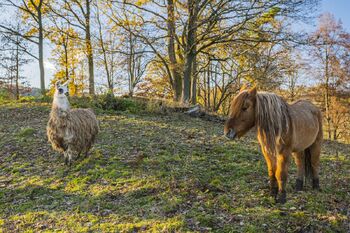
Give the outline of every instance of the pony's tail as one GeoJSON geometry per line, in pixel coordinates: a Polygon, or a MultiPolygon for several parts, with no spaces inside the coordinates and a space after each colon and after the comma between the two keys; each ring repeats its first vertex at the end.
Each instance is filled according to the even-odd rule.
{"type": "Polygon", "coordinates": [[[304,151],[304,162],[305,172],[305,176],[306,178],[310,178],[312,175],[312,168],[311,157],[311,153],[309,148],[306,148],[304,151]]]}

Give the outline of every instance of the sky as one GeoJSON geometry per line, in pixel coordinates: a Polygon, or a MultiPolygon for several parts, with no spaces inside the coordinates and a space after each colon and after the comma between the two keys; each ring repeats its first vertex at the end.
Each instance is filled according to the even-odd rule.
{"type": "MultiPolygon", "coordinates": [[[[341,20],[346,31],[350,32],[350,0],[322,0],[320,8],[317,14],[321,14],[325,12],[329,12],[333,14],[335,18],[341,20]]],[[[31,63],[26,65],[23,70],[23,75],[26,76],[28,81],[32,87],[40,87],[40,78],[39,67],[38,62],[35,61],[31,63]]],[[[49,58],[51,49],[50,45],[46,44],[44,47],[45,51],[44,52],[44,56],[45,62],[44,60],[45,72],[45,83],[47,87],[50,83],[50,80],[55,72],[55,66],[49,58]]],[[[316,28],[316,22],[311,27],[316,28]]]]}

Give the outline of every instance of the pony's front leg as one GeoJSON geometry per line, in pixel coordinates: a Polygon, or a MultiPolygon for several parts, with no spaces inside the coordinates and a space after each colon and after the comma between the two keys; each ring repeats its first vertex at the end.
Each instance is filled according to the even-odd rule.
{"type": "Polygon", "coordinates": [[[261,148],[266,162],[268,171],[269,179],[270,195],[275,198],[278,192],[278,187],[277,180],[275,176],[276,164],[275,158],[274,156],[270,156],[267,151],[264,147],[261,148]]]}
{"type": "Polygon", "coordinates": [[[276,202],[284,204],[286,201],[286,187],[288,175],[288,165],[290,153],[284,153],[282,154],[278,154],[277,157],[277,166],[276,173],[275,175],[277,180],[278,186],[278,194],[276,198],[276,202]]]}
{"type": "Polygon", "coordinates": [[[270,192],[270,196],[274,197],[275,199],[277,195],[278,193],[278,185],[277,180],[275,176],[275,172],[271,170],[269,170],[269,178],[270,192]]]}

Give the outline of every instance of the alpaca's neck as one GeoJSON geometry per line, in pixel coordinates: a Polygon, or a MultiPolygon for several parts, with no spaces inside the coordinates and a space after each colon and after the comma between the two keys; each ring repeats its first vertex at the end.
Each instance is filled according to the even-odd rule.
{"type": "Polygon", "coordinates": [[[54,96],[53,104],[52,108],[55,109],[57,109],[61,111],[69,111],[70,107],[69,102],[67,97],[65,96],[60,97],[54,96]]]}

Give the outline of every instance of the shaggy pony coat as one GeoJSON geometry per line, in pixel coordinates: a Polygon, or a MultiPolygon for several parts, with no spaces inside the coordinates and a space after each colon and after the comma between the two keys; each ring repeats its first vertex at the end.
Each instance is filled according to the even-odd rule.
{"type": "Polygon", "coordinates": [[[231,139],[242,136],[256,125],[257,131],[257,137],[267,164],[270,181],[270,189],[271,195],[275,196],[277,202],[284,203],[286,200],[286,187],[288,172],[288,168],[290,157],[294,157],[297,168],[296,191],[302,191],[304,183],[304,178],[312,177],[312,187],[319,190],[319,170],[320,152],[323,138],[322,125],[322,118],[321,111],[314,105],[310,102],[305,100],[300,100],[290,104],[286,102],[279,96],[273,93],[261,92],[257,92],[256,87],[249,90],[242,90],[232,101],[228,119],[225,124],[224,131],[226,136],[231,139]]]}

